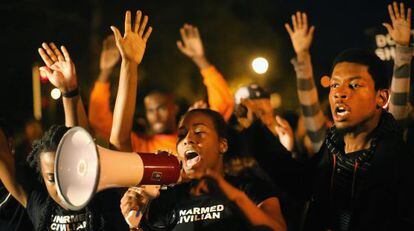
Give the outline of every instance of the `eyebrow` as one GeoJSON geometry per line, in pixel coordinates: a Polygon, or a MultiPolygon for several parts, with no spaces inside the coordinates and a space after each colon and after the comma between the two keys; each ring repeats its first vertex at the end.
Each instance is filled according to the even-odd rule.
{"type": "MultiPolygon", "coordinates": [[[[352,81],[358,79],[364,79],[360,76],[355,76],[353,77],[347,78],[346,80],[352,81]]],[[[343,80],[338,77],[334,76],[333,78],[332,76],[332,80],[343,80]]]]}
{"type": "Polygon", "coordinates": [[[202,125],[203,126],[207,126],[205,127],[209,126],[205,123],[200,123],[202,122],[198,123],[194,123],[192,126],[194,127],[202,125]]]}

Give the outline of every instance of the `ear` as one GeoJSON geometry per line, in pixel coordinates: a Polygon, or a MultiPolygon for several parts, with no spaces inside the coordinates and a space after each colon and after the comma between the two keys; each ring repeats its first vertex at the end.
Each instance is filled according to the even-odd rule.
{"type": "Polygon", "coordinates": [[[389,101],[390,91],[387,89],[379,89],[377,93],[377,97],[376,101],[377,107],[378,109],[387,107],[389,101]]]}
{"type": "Polygon", "coordinates": [[[220,137],[219,150],[220,154],[223,154],[227,152],[228,148],[228,143],[227,139],[221,138],[220,137]]]}
{"type": "Polygon", "coordinates": [[[321,76],[320,82],[322,87],[327,88],[330,86],[330,79],[332,79],[328,76],[326,75],[322,77],[321,76]]]}

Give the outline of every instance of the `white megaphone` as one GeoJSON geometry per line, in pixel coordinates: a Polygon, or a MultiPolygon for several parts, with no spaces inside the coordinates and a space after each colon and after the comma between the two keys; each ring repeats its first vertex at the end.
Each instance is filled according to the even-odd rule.
{"type": "Polygon", "coordinates": [[[89,133],[84,129],[80,127],[73,127],[65,133],[60,142],[56,153],[55,168],[55,179],[58,195],[69,210],[79,210],[86,206],[95,193],[105,189],[119,187],[133,187],[139,184],[146,185],[166,185],[178,182],[181,168],[178,159],[174,156],[164,152],[156,154],[150,153],[118,152],[101,147],[95,144],[93,139],[89,133]]]}

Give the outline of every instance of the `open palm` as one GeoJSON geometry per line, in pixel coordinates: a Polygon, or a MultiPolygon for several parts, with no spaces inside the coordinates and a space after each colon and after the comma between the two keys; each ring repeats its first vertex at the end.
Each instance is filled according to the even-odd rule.
{"type": "Polygon", "coordinates": [[[393,2],[393,5],[388,5],[388,9],[389,13],[392,23],[392,26],[388,23],[383,23],[383,24],[386,28],[393,39],[397,44],[405,46],[409,45],[409,42],[411,34],[411,11],[410,7],[407,11],[407,16],[406,14],[403,3],[400,3],[400,8],[398,8],[398,4],[395,2],[393,2]]]}
{"type": "Polygon", "coordinates": [[[304,52],[309,51],[312,42],[314,30],[314,25],[309,28],[306,13],[297,12],[296,14],[292,15],[292,22],[293,30],[292,27],[287,23],[286,22],[285,27],[288,32],[291,39],[292,44],[296,53],[300,53],[304,52]]]}
{"type": "Polygon", "coordinates": [[[111,28],[114,33],[117,46],[123,59],[134,62],[140,64],[143,58],[145,52],[146,46],[147,41],[152,31],[152,27],[150,27],[145,31],[148,20],[148,16],[144,16],[141,22],[142,13],[141,11],[137,11],[133,28],[131,26],[131,12],[127,10],[125,18],[125,31],[123,37],[117,27],[111,26],[111,28]]]}
{"type": "Polygon", "coordinates": [[[197,27],[195,27],[189,24],[185,24],[180,30],[181,37],[182,41],[177,41],[177,46],[181,52],[185,55],[190,58],[196,58],[203,57],[204,55],[204,50],[201,38],[197,27]]]}
{"type": "Polygon", "coordinates": [[[58,88],[63,92],[71,91],[77,88],[77,80],[75,66],[71,60],[68,52],[64,46],[61,47],[62,52],[58,49],[54,43],[47,44],[43,43],[41,48],[38,49],[39,53],[46,65],[40,68],[41,72],[45,73],[49,80],[54,86],[58,88]]]}

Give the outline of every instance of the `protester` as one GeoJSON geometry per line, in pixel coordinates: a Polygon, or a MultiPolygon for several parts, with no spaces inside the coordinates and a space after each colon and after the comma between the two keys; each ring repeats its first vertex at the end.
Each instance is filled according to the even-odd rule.
{"type": "Polygon", "coordinates": [[[126,230],[127,226],[125,223],[116,203],[119,199],[119,195],[112,191],[108,191],[96,196],[92,202],[86,207],[79,211],[70,211],[65,205],[57,193],[54,175],[54,163],[57,148],[60,140],[69,127],[79,125],[88,129],[87,119],[83,106],[81,98],[80,100],[75,67],[65,47],[61,46],[61,52],[54,43],[47,44],[43,43],[41,48],[39,48],[39,52],[46,65],[40,68],[46,75],[51,83],[62,92],[65,115],[65,126],[61,125],[52,126],[44,135],[41,139],[34,144],[32,152],[28,155],[28,162],[34,174],[39,179],[32,187],[28,188],[16,179],[16,169],[13,164],[14,159],[9,149],[4,134],[0,138],[0,148],[1,152],[0,159],[0,176],[3,183],[11,194],[20,204],[26,208],[35,230],[126,230]]]}
{"type": "MultiPolygon", "coordinates": [[[[247,230],[260,227],[272,230],[286,230],[285,224],[275,192],[271,191],[263,181],[259,179],[234,178],[223,176],[223,159],[228,147],[225,121],[220,114],[209,109],[194,109],[184,115],[179,124],[179,139],[177,145],[177,150],[179,157],[183,162],[183,167],[190,181],[160,191],[160,195],[150,203],[141,225],[144,230],[157,230],[161,229],[176,230],[247,230]]],[[[133,190],[129,190],[121,201],[121,209],[126,217],[130,209],[138,210],[142,203],[140,203],[142,196],[133,190]]]]}
{"type": "MultiPolygon", "coordinates": [[[[414,202],[412,198],[414,186],[412,180],[414,173],[410,166],[414,163],[413,157],[409,152],[402,138],[402,132],[393,116],[382,108],[388,103],[389,93],[384,64],[375,54],[366,51],[355,49],[350,49],[342,52],[334,59],[330,84],[329,99],[334,122],[334,126],[328,131],[321,150],[305,163],[298,162],[292,159],[289,153],[279,153],[272,155],[273,161],[261,161],[261,155],[255,156],[263,168],[267,170],[273,180],[296,196],[309,199],[309,204],[306,217],[303,224],[304,230],[409,230],[414,228],[414,202]]],[[[294,17],[293,24],[294,30],[301,28],[306,21],[305,15],[299,12],[294,17]]],[[[402,3],[399,10],[395,2],[393,12],[402,20],[406,20],[402,3]]],[[[271,154],[273,150],[268,150],[266,157],[271,154]]],[[[398,30],[398,25],[393,25],[394,30],[398,30]]]]}
{"type": "MultiPolygon", "coordinates": [[[[312,150],[310,156],[319,151],[326,135],[328,121],[324,115],[319,102],[317,90],[315,86],[311,61],[310,48],[313,39],[313,35],[315,28],[314,26],[309,26],[306,13],[297,12],[296,15],[292,15],[292,28],[289,24],[285,24],[286,29],[289,33],[296,56],[291,62],[295,68],[297,79],[297,88],[299,101],[301,105],[305,126],[307,130],[307,134],[312,144],[308,150],[312,150]]],[[[389,109],[391,114],[395,116],[398,121],[404,121],[408,115],[408,96],[410,76],[410,64],[412,56],[411,50],[408,46],[409,44],[410,32],[411,10],[407,10],[407,18],[404,14],[400,15],[398,11],[398,7],[393,10],[389,7],[389,11],[393,26],[384,23],[392,38],[397,44],[393,77],[391,87],[391,93],[389,109]],[[394,16],[394,10],[399,17],[394,16]]],[[[402,4],[401,12],[405,12],[402,4]]],[[[385,75],[384,78],[388,79],[385,75]]]]}

